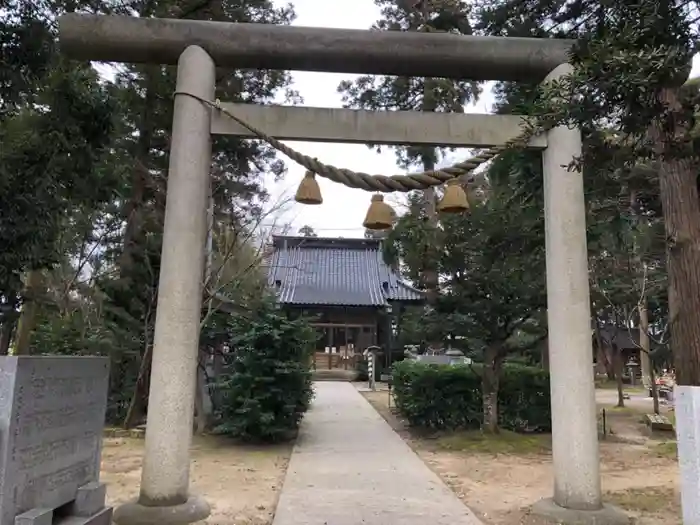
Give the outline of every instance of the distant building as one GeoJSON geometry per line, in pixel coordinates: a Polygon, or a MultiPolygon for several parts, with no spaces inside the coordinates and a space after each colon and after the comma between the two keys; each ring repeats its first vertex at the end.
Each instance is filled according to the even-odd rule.
{"type": "Polygon", "coordinates": [[[381,239],[360,239],[274,236],[272,251],[268,265],[268,285],[275,290],[280,306],[291,314],[300,313],[315,317],[312,323],[318,334],[315,363],[317,369],[354,369],[365,348],[372,345],[388,346],[390,337],[385,314],[392,309],[399,309],[406,304],[424,302],[424,294],[403,281],[399,275],[382,260],[381,239]]]}

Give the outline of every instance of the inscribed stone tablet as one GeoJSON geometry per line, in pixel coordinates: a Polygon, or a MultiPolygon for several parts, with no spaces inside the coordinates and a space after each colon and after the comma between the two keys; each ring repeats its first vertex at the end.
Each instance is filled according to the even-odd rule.
{"type": "Polygon", "coordinates": [[[15,516],[33,508],[56,508],[75,499],[79,487],[99,478],[102,432],[106,409],[109,372],[109,359],[99,357],[70,357],[10,356],[0,358],[0,525],[13,525],[15,516]]]}

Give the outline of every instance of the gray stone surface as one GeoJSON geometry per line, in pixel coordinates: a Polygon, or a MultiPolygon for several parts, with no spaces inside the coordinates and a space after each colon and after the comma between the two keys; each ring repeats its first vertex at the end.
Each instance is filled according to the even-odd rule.
{"type": "Polygon", "coordinates": [[[700,387],[679,385],[675,387],[676,395],[675,408],[677,441],[681,483],[681,496],[683,523],[690,525],[700,524],[700,387]]]}
{"type": "Polygon", "coordinates": [[[69,14],[59,17],[59,38],[61,51],[72,58],[87,60],[163,64],[175,64],[183,51],[190,45],[200,46],[210,54],[218,67],[293,70],[408,76],[439,77],[478,80],[502,80],[525,81],[540,80],[558,65],[567,62],[575,41],[560,39],[469,36],[435,33],[384,31],[289,26],[254,23],[235,23],[115,16],[69,14]]]}
{"type": "Polygon", "coordinates": [[[108,359],[96,357],[65,357],[14,356],[0,358],[0,525],[13,525],[16,516],[36,508],[55,509],[74,500],[80,487],[98,479],[101,455],[101,440],[106,408],[109,370],[108,359]]]}
{"type": "Polygon", "coordinates": [[[557,525],[627,525],[631,524],[630,517],[622,510],[612,505],[604,504],[601,509],[592,511],[588,510],[578,510],[561,507],[555,503],[553,499],[548,498],[539,501],[533,506],[532,510],[533,514],[537,515],[557,525]]]}
{"type": "Polygon", "coordinates": [[[70,514],[76,516],[91,516],[99,512],[104,508],[106,499],[106,485],[97,481],[92,481],[78,489],[76,496],[70,507],[70,514]]]}
{"type": "MultiPolygon", "coordinates": [[[[266,106],[223,102],[220,106],[260,130],[274,130],[274,136],[279,140],[296,140],[345,143],[373,143],[411,145],[427,145],[443,147],[487,147],[504,144],[521,133],[524,119],[521,115],[500,115],[394,111],[390,112],[333,108],[266,106]]],[[[212,116],[212,133],[255,138],[252,133],[222,112],[214,112],[212,116]]],[[[539,149],[546,148],[546,135],[540,134],[530,140],[530,147],[539,149]]],[[[282,286],[288,286],[283,279],[282,286]]]]}
{"type": "Polygon", "coordinates": [[[355,525],[366,524],[391,525],[480,525],[481,523],[444,483],[426,466],[351,384],[338,382],[323,382],[314,384],[316,395],[312,408],[305,418],[290,462],[274,519],[273,525],[355,525]]]}
{"type": "Polygon", "coordinates": [[[53,519],[53,509],[33,509],[15,517],[14,525],[52,525],[53,519]]]}
{"type": "MultiPolygon", "coordinates": [[[[106,507],[91,516],[87,517],[81,516],[73,516],[67,517],[59,521],[56,525],[111,525],[112,521],[113,511],[112,507],[106,507]]],[[[164,525],[168,522],[163,522],[164,525]]]]}
{"type": "Polygon", "coordinates": [[[207,519],[211,511],[209,504],[201,497],[190,495],[189,499],[183,504],[168,506],[145,506],[135,501],[119,506],[114,513],[113,520],[117,525],[186,525],[207,519]]]}
{"type": "MultiPolygon", "coordinates": [[[[588,256],[586,233],[586,207],[582,172],[568,169],[572,161],[581,155],[581,132],[576,128],[561,126],[548,130],[548,147],[543,153],[544,208],[545,228],[548,336],[552,423],[552,456],[554,475],[554,495],[557,502],[578,508],[599,508],[601,501],[601,488],[597,415],[593,370],[591,362],[592,348],[588,256]]],[[[547,76],[547,84],[571,73],[572,65],[562,63],[547,76]]]]}

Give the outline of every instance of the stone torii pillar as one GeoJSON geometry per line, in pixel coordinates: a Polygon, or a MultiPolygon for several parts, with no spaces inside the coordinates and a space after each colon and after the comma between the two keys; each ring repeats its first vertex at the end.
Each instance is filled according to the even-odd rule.
{"type": "MultiPolygon", "coordinates": [[[[569,165],[581,155],[581,135],[579,129],[560,126],[547,132],[548,147],[543,152],[548,337],[552,422],[552,449],[554,469],[554,497],[537,502],[533,511],[556,522],[598,525],[626,525],[630,520],[622,510],[602,503],[596,402],[594,381],[586,225],[586,214],[583,177],[581,171],[569,169],[569,165]]],[[[569,64],[561,64],[545,78],[545,82],[555,80],[573,71],[569,64]]]]}
{"type": "MultiPolygon", "coordinates": [[[[149,407],[139,500],[117,507],[112,520],[119,525],[189,524],[209,517],[210,509],[206,501],[189,493],[190,451],[193,429],[193,411],[195,396],[206,235],[206,215],[211,159],[211,109],[192,97],[176,94],[169,161],[167,195],[149,397],[149,407]]],[[[176,88],[177,92],[188,93],[210,100],[215,96],[215,66],[209,55],[201,47],[191,46],[184,50],[179,60],[176,88]]]]}

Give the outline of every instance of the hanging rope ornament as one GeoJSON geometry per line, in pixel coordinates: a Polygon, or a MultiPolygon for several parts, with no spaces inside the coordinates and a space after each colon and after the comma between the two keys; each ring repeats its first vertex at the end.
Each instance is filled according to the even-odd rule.
{"type": "Polygon", "coordinates": [[[447,213],[462,213],[469,210],[469,206],[468,199],[459,179],[455,178],[447,181],[444,195],[437,207],[438,212],[447,213]]]}
{"type": "Polygon", "coordinates": [[[395,215],[394,211],[390,205],[384,202],[383,194],[374,194],[371,199],[371,202],[362,226],[370,230],[387,230],[392,228],[394,221],[395,215]]]}
{"type": "Polygon", "coordinates": [[[312,205],[320,205],[323,201],[318,182],[315,178],[315,173],[307,170],[297,190],[295,197],[295,201],[303,204],[312,205]]]}

